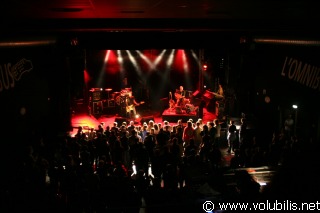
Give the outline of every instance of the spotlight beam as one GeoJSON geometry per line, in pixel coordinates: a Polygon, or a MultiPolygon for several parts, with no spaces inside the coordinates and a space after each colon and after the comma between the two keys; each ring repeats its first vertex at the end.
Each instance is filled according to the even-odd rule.
{"type": "Polygon", "coordinates": [[[126,50],[126,51],[128,55],[129,59],[135,68],[136,71],[141,78],[142,74],[142,73],[140,65],[138,64],[135,58],[134,56],[133,58],[133,56],[129,50],[126,50]]]}
{"type": "Polygon", "coordinates": [[[156,69],[155,68],[155,64],[151,62],[151,60],[144,55],[141,51],[137,50],[136,51],[141,58],[149,65],[149,69],[152,70],[156,69]]]}
{"type": "Polygon", "coordinates": [[[105,69],[105,68],[109,60],[110,54],[110,50],[107,50],[106,53],[104,60],[104,62],[99,74],[99,76],[97,80],[97,87],[102,87],[103,75],[104,77],[105,71],[104,73],[105,69]]]}

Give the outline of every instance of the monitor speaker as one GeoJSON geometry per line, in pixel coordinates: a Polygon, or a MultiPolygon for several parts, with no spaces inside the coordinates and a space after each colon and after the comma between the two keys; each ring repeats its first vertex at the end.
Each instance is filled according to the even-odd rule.
{"type": "Polygon", "coordinates": [[[127,118],[123,117],[116,117],[115,120],[116,123],[117,121],[119,128],[121,126],[123,122],[126,122],[128,125],[128,121],[127,118]]]}
{"type": "Polygon", "coordinates": [[[140,121],[140,122],[142,126],[145,121],[147,124],[148,124],[150,120],[156,121],[155,120],[153,116],[148,116],[146,117],[142,117],[140,121]]]}

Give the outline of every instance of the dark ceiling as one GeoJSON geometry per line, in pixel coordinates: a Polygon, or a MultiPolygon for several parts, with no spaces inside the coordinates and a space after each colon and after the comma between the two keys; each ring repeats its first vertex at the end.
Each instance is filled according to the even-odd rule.
{"type": "Polygon", "coordinates": [[[6,18],[18,17],[21,18],[48,18],[57,19],[61,18],[110,19],[121,19],[125,18],[136,19],[144,19],[149,18],[153,19],[174,18],[186,18],[197,19],[201,18],[208,19],[231,19],[248,18],[250,19],[263,18],[319,18],[318,7],[317,1],[313,0],[241,0],[242,1],[234,0],[53,0],[49,1],[37,0],[2,0],[2,16],[6,18]]]}
{"type": "MultiPolygon", "coordinates": [[[[204,40],[217,37],[240,36],[275,36],[292,39],[302,38],[307,39],[318,39],[317,24],[320,19],[317,1],[311,0],[193,0],[52,0],[48,1],[40,0],[2,0],[0,17],[2,29],[0,35],[2,39],[25,38],[29,35],[36,36],[51,35],[68,35],[72,37],[102,39],[105,33],[113,33],[111,39],[120,37],[129,38],[125,33],[150,32],[149,38],[165,40],[175,34],[179,34],[177,41],[181,40],[181,32],[186,37],[200,40],[204,40]],[[170,36],[163,35],[170,32],[170,36]]],[[[147,38],[139,38],[145,42],[147,38]]]]}

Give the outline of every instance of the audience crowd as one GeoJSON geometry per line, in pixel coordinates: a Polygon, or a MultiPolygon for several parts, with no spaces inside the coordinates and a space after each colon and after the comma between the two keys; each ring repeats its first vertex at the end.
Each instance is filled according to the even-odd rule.
{"type": "MultiPolygon", "coordinates": [[[[86,131],[80,126],[76,134],[63,136],[49,147],[43,140],[36,141],[27,148],[21,157],[22,161],[18,163],[12,178],[8,183],[5,195],[5,211],[10,212],[71,212],[84,213],[125,212],[139,212],[142,207],[147,212],[162,212],[169,209],[174,210],[191,212],[202,212],[202,202],[208,195],[202,194],[197,190],[201,184],[208,183],[212,189],[218,192],[221,200],[247,201],[289,194],[276,185],[283,182],[283,178],[279,178],[263,192],[259,184],[242,168],[266,166],[277,170],[284,165],[290,165],[283,168],[291,168],[290,162],[286,161],[294,156],[298,159],[314,145],[311,141],[302,141],[294,135],[287,135],[283,132],[275,133],[269,144],[261,144],[254,133],[248,131],[245,119],[241,123],[240,129],[227,127],[228,138],[223,137],[221,125],[219,120],[210,121],[204,124],[201,118],[195,122],[191,119],[184,123],[180,120],[173,124],[167,121],[157,123],[151,120],[140,125],[133,122],[114,123],[107,125],[103,123],[86,131]],[[227,171],[235,170],[234,181],[236,187],[230,187],[222,175],[227,171]],[[224,155],[231,156],[230,164],[225,164],[224,155]],[[232,144],[228,143],[230,134],[232,138],[232,144]]],[[[286,182],[287,188],[292,184],[286,182]]]]}

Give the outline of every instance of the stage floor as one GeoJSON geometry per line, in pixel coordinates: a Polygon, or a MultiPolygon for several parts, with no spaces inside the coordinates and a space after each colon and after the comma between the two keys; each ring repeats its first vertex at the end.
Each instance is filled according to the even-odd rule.
{"type": "Polygon", "coordinates": [[[169,108],[165,110],[164,111],[162,114],[162,120],[165,121],[173,122],[176,123],[181,118],[184,123],[186,122],[190,119],[192,119],[193,122],[195,122],[197,121],[199,117],[197,111],[189,112],[191,113],[186,113],[186,111],[185,110],[181,110],[181,113],[177,113],[176,109],[174,108],[169,108]]]}
{"type": "MultiPolygon", "coordinates": [[[[77,113],[77,112],[72,115],[71,121],[71,125],[73,128],[70,133],[70,135],[74,135],[76,133],[78,126],[84,126],[86,129],[91,128],[97,128],[100,123],[104,123],[106,125],[112,126],[114,121],[125,119],[121,117],[117,114],[103,114],[99,117],[91,115],[87,113],[77,113]]],[[[196,114],[178,114],[165,110],[162,114],[158,111],[147,109],[143,109],[145,110],[140,111],[141,117],[135,120],[136,125],[141,125],[141,121],[146,120],[153,118],[156,123],[162,123],[166,119],[171,123],[175,124],[179,118],[182,118],[184,123],[191,117],[195,123],[198,118],[196,114]]],[[[213,121],[216,117],[215,113],[209,112],[205,107],[203,110],[203,122],[213,121]]]]}

